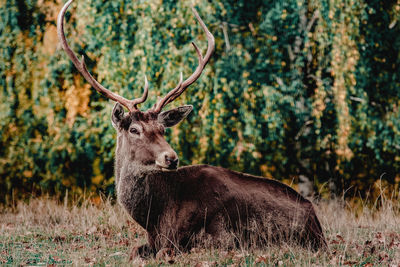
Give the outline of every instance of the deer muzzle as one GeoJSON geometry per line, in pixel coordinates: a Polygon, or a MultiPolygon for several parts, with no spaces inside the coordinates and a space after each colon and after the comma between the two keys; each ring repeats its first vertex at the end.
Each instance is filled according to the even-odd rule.
{"type": "Polygon", "coordinates": [[[173,170],[177,169],[179,162],[179,160],[177,154],[176,155],[175,151],[166,151],[168,152],[164,152],[159,155],[155,162],[157,166],[164,170],[173,170]]]}

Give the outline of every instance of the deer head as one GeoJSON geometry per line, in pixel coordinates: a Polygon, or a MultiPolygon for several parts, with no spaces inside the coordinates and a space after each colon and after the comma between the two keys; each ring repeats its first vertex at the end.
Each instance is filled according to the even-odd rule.
{"type": "Polygon", "coordinates": [[[144,78],[145,82],[144,91],[141,97],[131,100],[125,98],[107,89],[94,79],[87,69],[83,57],[79,60],[67,43],[64,33],[64,16],[66,11],[73,0],[69,0],[64,6],[59,14],[57,23],[58,37],[63,48],[78,70],[93,88],[108,98],[117,102],[114,107],[112,113],[112,123],[117,132],[117,156],[121,153],[126,159],[142,165],[154,166],[163,170],[169,170],[178,168],[178,158],[176,153],[164,139],[164,132],[165,128],[174,126],[187,116],[192,111],[192,106],[188,105],[183,106],[167,111],[161,111],[165,106],[173,101],[177,98],[193,83],[199,78],[204,68],[208,62],[214,50],[214,38],[194,8],[192,8],[194,15],[207,36],[208,44],[206,55],[204,57],[196,44],[192,42],[198,57],[198,65],[196,69],[190,77],[183,81],[183,76],[180,72],[180,79],[176,87],[170,91],[163,97],[150,109],[146,111],[140,111],[137,106],[147,100],[148,91],[148,82],[146,76],[144,78]],[[129,111],[125,112],[123,106],[129,111]]]}

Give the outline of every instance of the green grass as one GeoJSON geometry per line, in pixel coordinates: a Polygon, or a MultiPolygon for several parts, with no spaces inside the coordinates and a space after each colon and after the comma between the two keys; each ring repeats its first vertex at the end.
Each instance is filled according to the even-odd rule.
{"type": "Polygon", "coordinates": [[[84,266],[120,266],[143,265],[155,266],[173,264],[179,266],[324,266],[400,266],[400,200],[385,200],[371,208],[362,205],[351,209],[349,204],[339,200],[319,203],[316,208],[329,244],[329,252],[311,252],[299,247],[286,245],[278,246],[272,245],[261,250],[250,251],[203,248],[195,248],[189,253],[178,253],[174,256],[161,256],[145,260],[139,259],[129,260],[132,248],[145,242],[145,232],[133,222],[118,204],[113,205],[108,199],[94,205],[89,199],[78,205],[61,203],[49,198],[32,199],[27,203],[20,202],[12,209],[3,208],[0,214],[0,265],[19,266],[63,266],[67,265],[84,266]]]}

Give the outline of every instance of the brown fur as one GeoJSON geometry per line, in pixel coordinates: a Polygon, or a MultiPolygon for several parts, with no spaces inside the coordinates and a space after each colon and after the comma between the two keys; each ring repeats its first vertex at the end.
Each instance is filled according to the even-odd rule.
{"type": "Polygon", "coordinates": [[[175,170],[164,170],[157,167],[151,159],[163,150],[171,149],[162,136],[163,130],[162,122],[158,121],[156,115],[147,113],[135,114],[130,113],[121,119],[118,129],[118,143],[116,153],[116,183],[118,199],[134,220],[148,231],[148,244],[137,249],[137,253],[144,255],[150,252],[155,252],[163,248],[172,248],[180,250],[188,250],[194,245],[198,236],[207,237],[213,245],[223,244],[229,236],[234,237],[231,245],[263,246],[269,243],[294,240],[300,244],[314,249],[325,248],[326,244],[322,230],[312,204],[291,188],[277,181],[232,171],[224,168],[205,165],[198,165],[182,167],[175,170]],[[131,125],[141,124],[144,130],[142,137],[131,137],[128,130],[131,125]],[[146,153],[149,155],[137,157],[136,153],[146,153]]]}

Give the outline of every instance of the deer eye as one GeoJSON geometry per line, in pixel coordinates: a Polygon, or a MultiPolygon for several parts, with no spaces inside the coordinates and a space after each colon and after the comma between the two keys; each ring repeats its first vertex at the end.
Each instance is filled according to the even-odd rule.
{"type": "Polygon", "coordinates": [[[139,130],[136,128],[130,128],[129,132],[130,130],[130,133],[138,135],[140,134],[139,130]]]}

